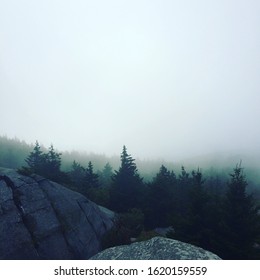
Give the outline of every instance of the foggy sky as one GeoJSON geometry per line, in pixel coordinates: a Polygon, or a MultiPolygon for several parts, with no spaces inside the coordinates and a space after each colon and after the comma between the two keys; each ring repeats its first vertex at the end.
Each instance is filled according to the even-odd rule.
{"type": "Polygon", "coordinates": [[[97,0],[93,1],[81,0],[50,0],[40,1],[0,0],[0,134],[22,139],[33,144],[36,139],[45,146],[52,144],[60,150],[83,150],[111,155],[120,153],[123,145],[127,146],[130,153],[136,157],[174,159],[221,151],[237,152],[260,151],[260,86],[260,2],[256,0],[220,0],[216,1],[200,0],[130,0],[97,0]]]}

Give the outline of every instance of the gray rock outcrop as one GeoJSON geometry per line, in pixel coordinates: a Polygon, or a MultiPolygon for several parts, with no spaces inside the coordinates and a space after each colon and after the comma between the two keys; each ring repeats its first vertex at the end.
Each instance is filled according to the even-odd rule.
{"type": "Polygon", "coordinates": [[[101,250],[101,238],[113,225],[112,220],[95,204],[82,195],[37,175],[25,176],[19,174],[13,170],[0,168],[0,259],[87,259],[97,253],[101,250]]]}
{"type": "Polygon", "coordinates": [[[90,259],[97,260],[220,260],[220,258],[216,255],[199,247],[194,246],[190,244],[167,238],[161,237],[155,237],[147,241],[137,242],[129,245],[125,245],[109,248],[99,253],[90,259]]]}

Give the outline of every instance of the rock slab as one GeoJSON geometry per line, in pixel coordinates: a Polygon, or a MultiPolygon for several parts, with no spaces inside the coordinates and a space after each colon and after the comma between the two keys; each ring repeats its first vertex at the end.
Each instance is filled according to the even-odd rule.
{"type": "Polygon", "coordinates": [[[96,254],[101,250],[101,241],[102,237],[113,225],[113,221],[95,204],[79,193],[70,190],[56,183],[36,175],[26,176],[20,175],[15,170],[0,168],[0,259],[87,259],[96,254]]]}
{"type": "Polygon", "coordinates": [[[151,239],[146,241],[133,243],[129,245],[125,245],[109,248],[99,253],[90,259],[97,260],[220,260],[220,258],[216,255],[199,247],[194,246],[190,244],[167,238],[161,237],[155,237],[151,239]]]}

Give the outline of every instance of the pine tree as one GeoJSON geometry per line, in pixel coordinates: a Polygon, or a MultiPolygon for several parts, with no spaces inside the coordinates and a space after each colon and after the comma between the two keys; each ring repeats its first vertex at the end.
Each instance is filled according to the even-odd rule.
{"type": "Polygon", "coordinates": [[[209,202],[210,198],[204,186],[205,181],[203,178],[201,170],[200,171],[199,167],[197,171],[192,170],[192,186],[189,193],[190,197],[190,201],[188,217],[189,226],[187,228],[187,234],[191,236],[189,241],[196,245],[198,245],[204,248],[208,248],[210,244],[211,231],[209,227],[209,222],[210,218],[208,208],[209,210],[209,202]]]}
{"type": "Polygon", "coordinates": [[[100,179],[102,187],[110,187],[112,182],[112,177],[113,173],[112,169],[113,170],[110,164],[108,163],[107,162],[103,169],[101,173],[100,174],[100,179]]]}
{"type": "Polygon", "coordinates": [[[85,175],[85,171],[84,167],[82,167],[79,163],[74,160],[72,164],[72,169],[69,173],[69,176],[71,181],[75,187],[79,190],[82,188],[84,180],[85,175]]]}
{"type": "Polygon", "coordinates": [[[51,145],[47,154],[46,155],[46,170],[47,174],[58,174],[60,172],[61,160],[61,153],[55,152],[53,145],[51,145]]]}
{"type": "Polygon", "coordinates": [[[176,195],[178,197],[178,201],[176,203],[176,207],[177,211],[179,214],[179,218],[180,220],[185,219],[185,218],[187,214],[190,201],[190,197],[189,195],[192,184],[192,179],[189,174],[185,169],[183,165],[181,168],[181,174],[179,174],[177,182],[176,195]]]}
{"type": "Polygon", "coordinates": [[[131,177],[135,177],[140,175],[137,175],[137,171],[138,171],[135,163],[134,162],[135,160],[130,156],[132,155],[128,155],[127,151],[126,146],[123,146],[123,150],[121,156],[121,166],[118,172],[117,171],[115,177],[118,176],[118,177],[121,175],[128,176],[129,178],[131,177]]]}
{"type": "Polygon", "coordinates": [[[56,152],[52,144],[49,148],[48,153],[43,154],[43,162],[40,174],[41,175],[49,179],[60,183],[64,182],[68,179],[66,174],[60,170],[61,164],[61,153],[56,152]]]}
{"type": "Polygon", "coordinates": [[[153,181],[153,183],[154,183],[161,186],[171,186],[176,183],[176,176],[174,172],[173,171],[169,171],[163,164],[160,168],[160,169],[153,181]]]}
{"type": "Polygon", "coordinates": [[[146,219],[146,223],[148,224],[149,228],[162,227],[166,227],[170,225],[170,219],[173,214],[175,210],[175,201],[176,195],[175,191],[176,183],[176,177],[173,171],[169,171],[163,164],[159,170],[155,177],[150,185],[150,191],[149,204],[150,204],[148,208],[150,213],[148,219],[146,219]]]}
{"type": "Polygon", "coordinates": [[[61,162],[61,156],[62,154],[57,152],[56,153],[52,144],[49,149],[48,156],[48,161],[51,169],[59,171],[60,170],[61,162]]]}
{"type": "Polygon", "coordinates": [[[93,165],[91,161],[89,161],[88,166],[85,171],[85,173],[84,184],[86,188],[98,188],[99,186],[99,176],[95,173],[94,173],[93,169],[93,165]]]}
{"type": "MultiPolygon", "coordinates": [[[[45,163],[45,157],[37,140],[36,142],[32,152],[30,154],[25,160],[29,167],[29,172],[38,174],[42,174],[43,167],[45,163]]],[[[25,167],[22,169],[24,170],[27,168],[25,167]]]]}
{"type": "Polygon", "coordinates": [[[121,212],[125,212],[132,208],[134,208],[138,206],[140,198],[140,189],[142,185],[142,178],[139,176],[137,168],[133,158],[127,152],[126,146],[123,146],[123,150],[121,154],[121,165],[118,171],[115,171],[115,173],[112,177],[113,183],[112,181],[112,186],[110,194],[111,200],[111,208],[117,211],[121,212]]]}
{"type": "Polygon", "coordinates": [[[231,178],[228,184],[228,190],[226,194],[226,198],[223,211],[224,217],[223,236],[225,249],[223,253],[224,258],[231,259],[250,259],[254,257],[255,250],[254,249],[254,244],[259,237],[260,233],[258,210],[252,196],[246,193],[247,181],[240,164],[235,167],[233,173],[229,175],[231,178]]]}
{"type": "Polygon", "coordinates": [[[29,167],[23,167],[18,171],[24,175],[28,175],[32,173],[35,173],[49,179],[60,183],[64,183],[68,181],[68,177],[66,173],[61,171],[60,169],[61,165],[61,153],[55,152],[53,145],[50,146],[48,153],[43,153],[39,144],[37,140],[35,146],[33,150],[25,161],[26,161],[29,167]]]}
{"type": "Polygon", "coordinates": [[[179,176],[179,180],[183,183],[188,183],[189,181],[189,173],[186,171],[184,166],[182,166],[181,169],[181,174],[179,176]]]}

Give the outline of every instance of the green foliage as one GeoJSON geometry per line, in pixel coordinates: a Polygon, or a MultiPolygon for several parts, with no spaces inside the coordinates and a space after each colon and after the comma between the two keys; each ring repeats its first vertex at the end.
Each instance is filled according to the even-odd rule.
{"type": "Polygon", "coordinates": [[[59,182],[61,183],[66,181],[67,177],[67,175],[63,172],[60,170],[61,162],[61,153],[56,152],[53,147],[53,145],[51,145],[47,153],[43,155],[43,162],[44,162],[42,171],[42,175],[54,181],[59,182]]]}
{"type": "Polygon", "coordinates": [[[79,187],[79,188],[83,186],[84,179],[85,173],[85,168],[79,164],[79,163],[74,160],[72,164],[72,169],[68,172],[70,179],[73,184],[74,185],[79,187]]]}
{"type": "Polygon", "coordinates": [[[161,236],[161,235],[152,230],[148,231],[143,230],[137,238],[136,241],[137,242],[145,241],[157,236],[161,236]]]}
{"type": "Polygon", "coordinates": [[[112,247],[129,244],[131,243],[130,237],[131,239],[131,235],[130,230],[120,225],[120,222],[118,221],[111,230],[108,231],[102,238],[102,248],[105,249],[111,247],[112,247]]]}
{"type": "Polygon", "coordinates": [[[100,171],[99,178],[100,178],[100,182],[101,186],[107,188],[111,186],[112,181],[113,171],[112,166],[108,163],[107,162],[103,169],[101,173],[100,171]]]}
{"type": "Polygon", "coordinates": [[[188,210],[182,220],[176,220],[172,222],[175,230],[171,237],[194,244],[214,252],[224,259],[246,259],[259,258],[259,251],[254,248],[259,239],[260,233],[258,209],[251,195],[246,194],[247,182],[241,168],[237,166],[232,174],[230,174],[231,178],[225,195],[219,195],[215,192],[210,193],[204,185],[205,181],[202,179],[202,175],[200,170],[192,172],[192,177],[190,182],[188,210]]]}
{"type": "Polygon", "coordinates": [[[28,167],[22,166],[24,167],[22,167],[18,169],[17,170],[18,173],[25,176],[29,176],[33,174],[32,170],[28,167]]]}
{"type": "Polygon", "coordinates": [[[191,180],[190,175],[185,169],[183,165],[181,168],[181,172],[178,177],[176,191],[176,198],[177,196],[175,207],[176,205],[176,215],[179,216],[179,220],[183,219],[184,216],[185,218],[188,214],[188,209],[190,201],[190,194],[192,183],[192,178],[191,180]]]}
{"type": "Polygon", "coordinates": [[[35,146],[33,149],[33,150],[27,158],[26,160],[25,160],[29,167],[32,173],[40,174],[41,173],[45,162],[45,158],[42,151],[41,152],[41,148],[38,142],[39,141],[36,141],[35,146]]]}
{"type": "Polygon", "coordinates": [[[30,152],[32,148],[32,146],[27,144],[23,141],[20,141],[18,138],[10,139],[4,136],[0,136],[0,165],[1,167],[12,168],[14,169],[19,168],[24,164],[24,160],[26,157],[30,152]]]}
{"type": "Polygon", "coordinates": [[[170,172],[163,164],[158,173],[149,186],[149,200],[148,209],[146,209],[146,213],[148,214],[146,218],[146,224],[149,228],[160,227],[165,227],[169,226],[170,222],[169,218],[173,213],[174,211],[175,197],[176,177],[174,172],[170,172]]]}
{"type": "Polygon", "coordinates": [[[68,181],[68,177],[66,173],[65,173],[60,170],[61,162],[61,153],[56,152],[54,149],[53,145],[51,145],[47,153],[43,153],[39,144],[37,140],[36,142],[32,152],[29,155],[25,160],[28,166],[24,166],[20,169],[18,170],[21,174],[25,174],[28,175],[34,173],[42,176],[54,181],[61,183],[67,182],[68,181]]]}
{"type": "Polygon", "coordinates": [[[113,210],[121,212],[125,212],[132,208],[138,207],[140,202],[141,193],[140,193],[142,185],[143,185],[142,178],[139,176],[137,168],[133,158],[129,154],[128,156],[127,150],[125,146],[123,146],[123,150],[121,156],[121,165],[118,171],[116,171],[112,178],[113,181],[110,193],[111,202],[110,206],[113,210]]]}
{"type": "Polygon", "coordinates": [[[99,178],[98,174],[94,173],[93,169],[93,165],[91,161],[89,161],[88,166],[85,171],[84,186],[84,187],[88,189],[89,188],[98,188],[100,184],[99,183],[99,178]]]}
{"type": "Polygon", "coordinates": [[[99,204],[107,207],[109,203],[109,192],[108,190],[104,190],[100,188],[99,178],[98,174],[94,172],[94,170],[93,165],[91,161],[89,161],[87,168],[85,168],[75,161],[73,161],[71,170],[68,174],[70,179],[70,188],[81,193],[82,194],[86,196],[90,199],[99,204]]]}
{"type": "Polygon", "coordinates": [[[129,212],[123,213],[121,215],[121,221],[123,225],[131,231],[131,237],[136,237],[140,234],[144,227],[143,225],[144,223],[144,216],[143,211],[137,208],[133,208],[129,210],[127,211],[129,212]]]}
{"type": "Polygon", "coordinates": [[[137,237],[142,232],[143,228],[144,215],[140,209],[134,208],[133,209],[129,209],[129,211],[128,212],[119,214],[116,219],[114,227],[104,236],[102,241],[103,247],[104,248],[112,247],[120,245],[129,244],[131,243],[131,238],[137,237]]]}
{"type": "Polygon", "coordinates": [[[89,188],[84,191],[83,194],[88,198],[99,205],[109,208],[110,200],[110,196],[109,189],[107,188],[100,188],[93,187],[95,188],[89,188]]]}
{"type": "Polygon", "coordinates": [[[259,208],[256,205],[252,195],[248,195],[246,192],[247,182],[243,170],[240,165],[237,165],[232,174],[230,174],[231,179],[228,184],[228,189],[224,203],[223,212],[224,221],[223,222],[223,233],[224,239],[223,239],[226,249],[224,253],[225,258],[232,259],[250,259],[255,254],[254,245],[260,235],[260,219],[258,213],[259,208]]]}
{"type": "Polygon", "coordinates": [[[137,237],[137,240],[142,240],[154,235],[153,229],[157,227],[166,227],[171,226],[175,229],[170,235],[170,237],[197,245],[213,252],[225,259],[260,259],[260,249],[256,249],[260,243],[260,220],[259,215],[260,197],[259,192],[253,195],[249,193],[253,190],[257,190],[259,186],[246,179],[241,166],[237,166],[230,175],[230,179],[227,185],[226,173],[217,173],[211,170],[203,173],[200,169],[188,173],[183,166],[177,177],[172,170],[167,169],[165,165],[161,165],[157,173],[151,169],[150,177],[151,181],[145,183],[140,176],[134,159],[128,154],[125,145],[120,157],[121,163],[117,171],[113,173],[111,166],[108,162],[105,166],[100,157],[95,162],[103,170],[94,169],[91,158],[87,161],[85,156],[75,158],[72,164],[68,165],[68,156],[64,165],[64,157],[51,146],[48,150],[40,146],[38,142],[33,147],[16,139],[10,140],[5,137],[0,137],[0,165],[4,167],[17,168],[21,166],[26,158],[27,165],[18,170],[23,174],[28,175],[36,173],[50,179],[63,184],[68,187],[83,194],[95,202],[118,212],[118,218],[114,227],[104,238],[104,247],[130,243],[130,237],[137,237]],[[67,166],[68,174],[61,170],[61,166],[67,166]],[[87,166],[83,167],[81,162],[88,162],[87,166]]]}
{"type": "MultiPolygon", "coordinates": [[[[185,218],[179,223],[174,234],[174,236],[184,241],[197,245],[204,247],[204,248],[208,246],[211,230],[210,228],[209,205],[210,198],[205,189],[204,185],[204,181],[200,168],[196,171],[192,171],[192,176],[190,179],[190,184],[187,195],[188,199],[186,206],[185,218]]],[[[185,175],[186,179],[188,177],[185,175]]]]}

